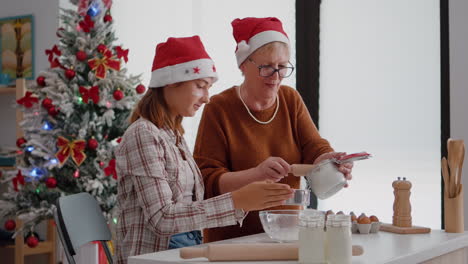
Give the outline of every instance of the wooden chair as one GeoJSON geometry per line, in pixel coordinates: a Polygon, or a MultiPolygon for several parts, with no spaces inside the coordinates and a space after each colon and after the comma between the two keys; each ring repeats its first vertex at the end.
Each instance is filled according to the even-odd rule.
{"type": "MultiPolygon", "coordinates": [[[[54,224],[54,220],[48,220],[47,227],[47,240],[39,242],[38,246],[34,248],[30,248],[27,244],[24,243],[24,236],[22,233],[16,236],[14,245],[9,245],[5,247],[14,249],[15,260],[15,264],[24,264],[25,255],[26,256],[40,254],[49,254],[49,264],[56,264],[56,236],[54,224]]],[[[20,219],[16,219],[16,223],[17,229],[21,228],[23,223],[20,219]]]]}

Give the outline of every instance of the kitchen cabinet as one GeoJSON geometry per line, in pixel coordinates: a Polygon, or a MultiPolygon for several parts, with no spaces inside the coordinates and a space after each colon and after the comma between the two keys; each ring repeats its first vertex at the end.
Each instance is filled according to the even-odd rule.
{"type": "MultiPolygon", "coordinates": [[[[453,264],[462,263],[468,263],[468,232],[462,233],[447,233],[442,230],[432,230],[431,233],[405,235],[383,232],[382,231],[374,234],[353,234],[352,241],[353,245],[361,245],[364,249],[364,254],[360,256],[352,256],[352,264],[372,264],[381,263],[390,264],[417,263],[430,264],[449,263],[453,264]]],[[[188,262],[192,264],[210,263],[253,264],[258,264],[265,263],[265,261],[209,262],[204,258],[190,259],[186,260],[179,258],[179,249],[170,250],[136,256],[130,257],[128,263],[131,264],[158,264],[183,263],[188,262]]],[[[215,243],[248,243],[271,242],[265,233],[243,237],[222,241],[215,243]]],[[[268,261],[268,263],[277,264],[295,264],[299,261],[268,261]]]]}

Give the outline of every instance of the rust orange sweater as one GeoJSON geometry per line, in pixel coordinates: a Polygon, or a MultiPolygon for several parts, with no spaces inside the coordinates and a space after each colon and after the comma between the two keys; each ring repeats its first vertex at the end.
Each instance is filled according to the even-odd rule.
{"type": "MultiPolygon", "coordinates": [[[[328,142],[320,136],[301,97],[296,90],[287,86],[281,86],[279,90],[279,109],[277,115],[271,123],[265,125],[256,122],[248,113],[238,96],[237,90],[233,87],[213,96],[210,103],[205,106],[199,127],[194,152],[194,157],[204,177],[206,199],[220,194],[218,183],[220,176],[224,173],[245,170],[256,166],[271,156],[281,157],[290,164],[311,163],[320,155],[327,152],[333,151],[328,142]]],[[[257,211],[252,211],[244,220],[242,227],[238,225],[208,229],[204,231],[204,243],[264,232],[263,231],[257,211]]],[[[250,111],[260,120],[265,121],[271,118],[277,105],[273,103],[273,106],[262,111],[250,111]]],[[[293,188],[300,188],[300,178],[290,175],[280,182],[289,184],[293,188]]]]}

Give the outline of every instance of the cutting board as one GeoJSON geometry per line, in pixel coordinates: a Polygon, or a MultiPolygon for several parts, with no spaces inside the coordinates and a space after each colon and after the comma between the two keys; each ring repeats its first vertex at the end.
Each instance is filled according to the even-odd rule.
{"type": "Polygon", "coordinates": [[[432,229],[425,227],[414,226],[410,227],[400,227],[389,224],[382,223],[379,230],[382,231],[400,234],[417,234],[430,233],[432,229]]]}

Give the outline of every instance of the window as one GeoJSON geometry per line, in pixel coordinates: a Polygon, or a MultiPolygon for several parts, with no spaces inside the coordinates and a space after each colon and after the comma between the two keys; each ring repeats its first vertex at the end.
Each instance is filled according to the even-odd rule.
{"type": "Polygon", "coordinates": [[[403,0],[385,1],[363,0],[358,1],[328,0],[321,3],[320,64],[320,79],[319,124],[321,135],[329,140],[337,151],[357,152],[367,151],[375,156],[369,160],[356,162],[350,187],[329,199],[319,202],[319,209],[360,213],[374,214],[388,224],[392,221],[394,197],[392,183],[397,177],[405,177],[412,182],[411,198],[413,225],[441,228],[441,201],[440,170],[441,130],[440,29],[439,0],[423,0],[407,1],[403,0]]]}

